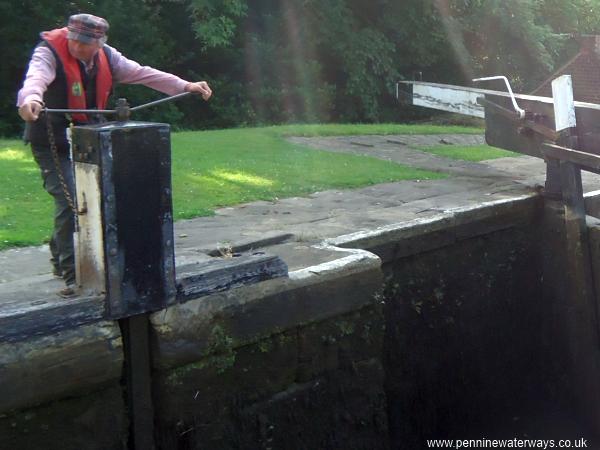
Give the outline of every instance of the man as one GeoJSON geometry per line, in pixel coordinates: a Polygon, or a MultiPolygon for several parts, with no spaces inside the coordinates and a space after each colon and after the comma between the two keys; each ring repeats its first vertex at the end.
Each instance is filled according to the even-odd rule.
{"type": "Polygon", "coordinates": [[[66,130],[72,122],[76,125],[94,122],[99,119],[81,114],[66,115],[50,114],[48,118],[41,110],[45,107],[52,109],[105,109],[114,83],[141,84],[170,95],[186,92],[198,93],[207,101],[213,93],[205,81],[188,82],[174,75],[157,70],[128,59],[117,50],[105,44],[109,25],[105,19],[88,14],[78,14],[70,17],[67,27],[41,33],[42,41],[34,50],[22,88],[18,94],[17,104],[20,117],[27,122],[26,140],[31,143],[33,156],[41,171],[44,188],[55,200],[54,230],[50,241],[51,259],[54,275],[64,278],[67,287],[58,294],[66,297],[74,295],[75,274],[73,242],[74,220],[69,198],[74,196],[73,175],[66,130]],[[48,131],[48,119],[58,154],[59,172],[53,157],[48,131]]]}

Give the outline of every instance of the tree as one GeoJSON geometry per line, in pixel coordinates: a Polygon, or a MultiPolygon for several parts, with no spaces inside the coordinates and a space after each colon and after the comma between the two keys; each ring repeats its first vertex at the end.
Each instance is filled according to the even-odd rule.
{"type": "MultiPolygon", "coordinates": [[[[207,105],[191,99],[141,112],[135,119],[171,122],[175,127],[200,128],[288,122],[396,120],[407,117],[399,109],[393,95],[396,81],[423,76],[424,80],[467,85],[473,77],[499,74],[509,76],[516,90],[526,91],[534,87],[570,55],[569,34],[600,32],[600,0],[347,0],[97,0],[75,0],[66,4],[47,0],[0,1],[2,54],[0,69],[0,96],[3,100],[0,134],[15,135],[22,126],[14,107],[16,96],[29,56],[41,30],[63,25],[70,14],[83,11],[105,16],[111,24],[109,42],[134,59],[192,80],[207,79],[216,93],[207,105]]],[[[115,96],[125,96],[135,105],[162,96],[145,88],[127,86],[117,88],[115,96]]]]}

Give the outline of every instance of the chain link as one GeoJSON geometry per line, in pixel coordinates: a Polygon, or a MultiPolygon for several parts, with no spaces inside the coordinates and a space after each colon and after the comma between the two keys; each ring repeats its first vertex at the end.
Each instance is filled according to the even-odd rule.
{"type": "Polygon", "coordinates": [[[46,113],[46,117],[47,133],[50,145],[52,155],[55,165],[56,169],[63,192],[68,204],[76,218],[78,214],[77,208],[73,199],[69,188],[65,180],[63,172],[61,166],[58,153],[58,149],[56,143],[54,132],[50,118],[50,114],[46,113]]]}
{"type": "Polygon", "coordinates": [[[129,107],[125,99],[120,99],[117,103],[117,108],[113,110],[90,110],[52,109],[44,108],[44,112],[46,116],[47,133],[51,151],[61,186],[66,199],[69,206],[76,218],[76,228],[77,226],[77,217],[81,214],[85,214],[86,207],[85,204],[85,198],[82,211],[78,211],[76,203],[71,195],[69,188],[65,180],[60,163],[54,132],[51,122],[50,113],[72,113],[76,112],[83,113],[108,114],[117,113],[117,120],[125,121],[129,119],[130,111],[142,109],[165,102],[174,100],[192,94],[189,92],[185,92],[180,94],[175,95],[129,109],[129,107]]]}

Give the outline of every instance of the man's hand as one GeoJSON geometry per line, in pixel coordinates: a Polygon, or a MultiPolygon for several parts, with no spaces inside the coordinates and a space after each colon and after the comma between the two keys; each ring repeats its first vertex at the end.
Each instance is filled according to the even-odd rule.
{"type": "Polygon", "coordinates": [[[43,105],[36,101],[31,101],[24,104],[19,108],[18,112],[20,116],[24,121],[29,122],[35,121],[37,120],[42,109],[43,105]]]}
{"type": "Polygon", "coordinates": [[[207,82],[203,81],[199,81],[201,82],[189,83],[185,86],[185,91],[200,94],[204,100],[208,100],[212,95],[212,91],[209,86],[207,82]]]}

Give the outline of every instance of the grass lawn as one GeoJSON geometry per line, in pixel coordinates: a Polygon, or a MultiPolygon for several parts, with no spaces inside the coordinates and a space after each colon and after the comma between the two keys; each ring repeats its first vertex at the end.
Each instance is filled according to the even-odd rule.
{"type": "MultiPolygon", "coordinates": [[[[285,197],[306,195],[312,192],[335,188],[351,188],[396,180],[442,178],[442,174],[427,172],[372,158],[311,150],[285,141],[286,136],[315,136],[319,135],[481,133],[481,129],[445,126],[380,124],[372,125],[295,125],[196,132],[178,132],[172,134],[174,217],[178,219],[212,214],[215,208],[258,200],[271,200],[285,197]]],[[[52,201],[42,188],[39,171],[32,158],[29,149],[18,140],[0,140],[0,249],[15,246],[40,244],[48,239],[52,228],[52,201]]]]}
{"type": "Polygon", "coordinates": [[[471,161],[475,162],[506,157],[516,157],[521,156],[521,154],[493,147],[487,145],[471,146],[442,145],[425,148],[420,148],[419,150],[452,159],[471,161]]]}

